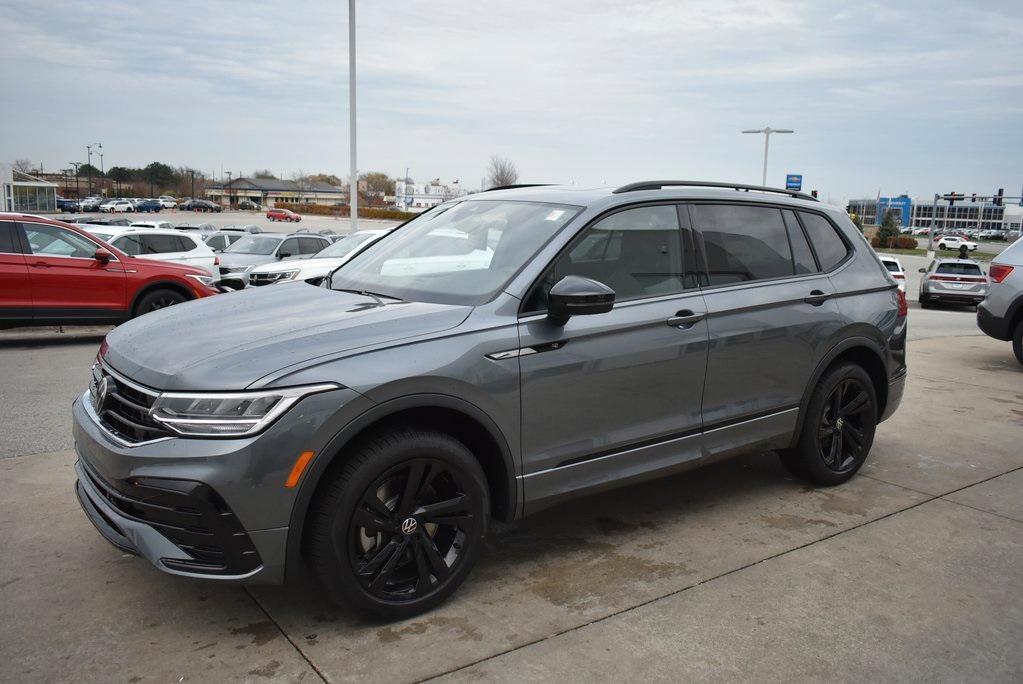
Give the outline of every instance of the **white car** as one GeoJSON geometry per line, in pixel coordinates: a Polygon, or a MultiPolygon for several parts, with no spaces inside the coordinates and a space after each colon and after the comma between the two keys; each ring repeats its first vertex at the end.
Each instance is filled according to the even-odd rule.
{"type": "Polygon", "coordinates": [[[882,263],[898,283],[898,289],[904,293],[906,290],[906,278],[905,273],[901,264],[897,258],[883,254],[879,254],[882,263]]]}
{"type": "Polygon", "coordinates": [[[134,221],[127,227],[132,228],[143,228],[150,229],[169,230],[173,229],[173,225],[167,221],[152,220],[148,221],[134,221]]]}
{"type": "Polygon", "coordinates": [[[100,212],[109,213],[129,213],[135,211],[135,205],[131,200],[125,199],[116,199],[114,200],[110,200],[100,205],[99,210],[100,212]]]}
{"type": "Polygon", "coordinates": [[[162,229],[142,227],[132,227],[116,228],[105,226],[81,224],[83,228],[105,242],[125,253],[140,258],[179,263],[204,269],[212,274],[218,263],[218,257],[197,235],[173,229],[162,229]]]}
{"type": "Polygon", "coordinates": [[[160,196],[158,200],[162,208],[169,209],[173,209],[177,207],[177,202],[174,197],[166,196],[160,196]]]}
{"type": "Polygon", "coordinates": [[[308,258],[297,259],[291,258],[258,266],[249,271],[249,285],[258,286],[291,281],[302,281],[318,284],[331,272],[351,259],[370,245],[389,233],[394,228],[362,230],[343,237],[327,247],[308,258]]]}
{"type": "Polygon", "coordinates": [[[929,235],[930,231],[930,227],[923,227],[919,228],[913,229],[911,234],[915,236],[920,236],[929,235]]]}
{"type": "Polygon", "coordinates": [[[978,246],[976,242],[972,242],[956,236],[943,236],[938,239],[938,249],[957,250],[964,244],[969,251],[975,251],[978,246]]]}

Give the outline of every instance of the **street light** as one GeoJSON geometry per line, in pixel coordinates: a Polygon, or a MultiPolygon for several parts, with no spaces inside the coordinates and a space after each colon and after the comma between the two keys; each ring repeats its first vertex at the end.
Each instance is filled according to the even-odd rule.
{"type": "Polygon", "coordinates": [[[774,133],[795,133],[790,129],[773,129],[769,127],[761,129],[750,129],[741,131],[744,134],[764,134],[765,138],[762,181],[762,185],[766,186],[769,144],[770,135],[774,133]]]}
{"type": "Polygon", "coordinates": [[[76,189],[76,199],[80,200],[79,177],[79,168],[81,164],[80,162],[69,162],[74,168],[75,173],[76,189]]]}
{"type": "Polygon", "coordinates": [[[355,18],[355,0],[349,0],[349,103],[350,125],[350,218],[353,232],[358,230],[358,189],[356,137],[356,41],[355,18]]]}
{"type": "Polygon", "coordinates": [[[90,197],[92,194],[92,169],[91,160],[92,148],[95,147],[102,149],[102,143],[94,143],[86,145],[87,151],[87,158],[89,169],[89,180],[88,187],[90,197]]]}

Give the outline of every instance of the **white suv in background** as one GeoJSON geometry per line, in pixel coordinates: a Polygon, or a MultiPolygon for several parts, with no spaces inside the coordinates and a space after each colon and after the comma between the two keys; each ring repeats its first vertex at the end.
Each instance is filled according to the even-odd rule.
{"type": "Polygon", "coordinates": [[[975,251],[978,246],[976,242],[969,241],[957,236],[942,236],[938,242],[938,249],[956,250],[965,245],[969,251],[975,251]]]}
{"type": "Polygon", "coordinates": [[[308,258],[290,258],[255,267],[249,273],[249,285],[258,286],[291,281],[303,281],[313,284],[320,284],[326,276],[382,237],[390,232],[393,228],[358,231],[342,238],[308,258]]]}
{"type": "Polygon", "coordinates": [[[201,268],[212,274],[218,261],[217,255],[197,235],[177,230],[134,227],[128,227],[114,230],[105,226],[90,227],[83,223],[83,227],[98,238],[129,255],[141,258],[178,263],[201,268]]]}
{"type": "Polygon", "coordinates": [[[127,213],[135,211],[135,205],[131,200],[125,199],[117,199],[108,201],[99,206],[99,212],[110,213],[127,213]]]}
{"type": "Polygon", "coordinates": [[[883,254],[879,254],[882,263],[897,282],[900,291],[906,292],[906,278],[905,273],[901,264],[897,258],[883,254]]]}
{"type": "Polygon", "coordinates": [[[177,201],[173,197],[167,196],[161,196],[157,199],[162,208],[168,209],[172,209],[177,208],[177,201]]]}

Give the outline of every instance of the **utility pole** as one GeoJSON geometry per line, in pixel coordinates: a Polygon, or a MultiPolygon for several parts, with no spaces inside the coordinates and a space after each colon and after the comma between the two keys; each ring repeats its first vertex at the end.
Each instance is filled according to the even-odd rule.
{"type": "Polygon", "coordinates": [[[231,205],[231,196],[232,190],[231,185],[233,173],[227,170],[226,174],[228,179],[227,185],[225,191],[226,196],[227,194],[229,206],[231,205]]]}
{"type": "Polygon", "coordinates": [[[356,47],[355,0],[349,0],[349,92],[350,144],[350,216],[352,233],[358,230],[358,192],[356,126],[356,47]]]}
{"type": "Polygon", "coordinates": [[[86,145],[87,151],[87,160],[89,168],[89,172],[88,177],[89,181],[88,185],[89,195],[91,196],[93,191],[92,186],[92,171],[93,167],[91,161],[92,148],[95,147],[102,149],[102,143],[93,143],[86,145]]]}
{"type": "Polygon", "coordinates": [[[794,130],[788,129],[773,129],[769,127],[761,129],[749,129],[741,131],[744,134],[764,134],[765,143],[764,147],[762,185],[767,186],[766,180],[767,176],[769,145],[770,135],[774,133],[784,134],[789,133],[794,133],[794,130]]]}
{"type": "Polygon", "coordinates": [[[193,170],[190,172],[191,176],[191,199],[194,199],[195,195],[195,171],[193,170]]]}
{"type": "Polygon", "coordinates": [[[101,177],[100,181],[101,185],[101,194],[105,194],[105,170],[103,158],[104,156],[102,152],[99,153],[101,164],[101,177]]]}
{"type": "Polygon", "coordinates": [[[81,164],[80,162],[68,162],[74,167],[76,186],[76,199],[80,199],[79,178],[79,168],[81,164]]]}

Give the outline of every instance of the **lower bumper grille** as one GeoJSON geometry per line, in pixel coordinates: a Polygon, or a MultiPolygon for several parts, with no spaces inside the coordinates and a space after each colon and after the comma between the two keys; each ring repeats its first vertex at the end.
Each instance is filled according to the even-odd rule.
{"type": "MultiPolygon", "coordinates": [[[[89,464],[82,460],[82,468],[89,481],[107,504],[126,517],[151,526],[193,559],[160,559],[164,565],[174,570],[215,575],[244,575],[260,567],[261,560],[251,540],[231,510],[212,488],[197,481],[141,477],[107,482],[89,464]]],[[[115,521],[107,521],[116,530],[115,521]]]]}

